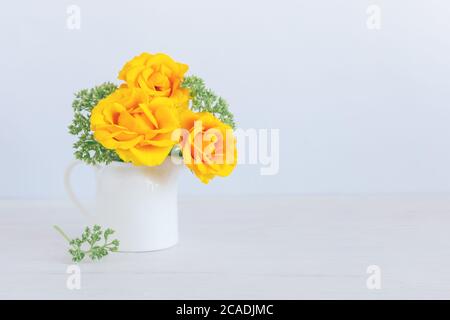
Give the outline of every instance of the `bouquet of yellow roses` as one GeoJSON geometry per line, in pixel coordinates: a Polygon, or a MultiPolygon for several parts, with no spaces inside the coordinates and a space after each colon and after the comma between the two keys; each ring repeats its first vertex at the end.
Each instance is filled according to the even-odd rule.
{"type": "Polygon", "coordinates": [[[189,66],[175,61],[167,55],[160,53],[156,54],[142,53],[125,64],[119,73],[118,79],[123,81],[119,86],[108,82],[94,88],[79,91],[73,103],[74,119],[68,130],[78,138],[74,145],[76,158],[90,164],[107,164],[114,161],[131,163],[137,166],[159,166],[170,156],[182,157],[184,163],[202,182],[207,183],[216,176],[228,176],[237,164],[236,139],[233,134],[234,120],[225,100],[206,87],[202,79],[194,76],[185,76],[189,66]]]}

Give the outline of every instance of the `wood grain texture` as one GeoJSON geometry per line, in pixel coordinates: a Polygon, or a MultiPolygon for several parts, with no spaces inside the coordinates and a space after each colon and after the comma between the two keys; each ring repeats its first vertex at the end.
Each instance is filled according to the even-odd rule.
{"type": "Polygon", "coordinates": [[[46,202],[0,201],[0,241],[2,253],[0,257],[0,298],[6,299],[229,299],[339,299],[450,298],[450,195],[375,195],[370,196],[263,196],[216,198],[192,198],[180,200],[180,243],[174,248],[155,252],[111,255],[101,262],[81,264],[81,290],[69,290],[66,286],[66,267],[72,263],[66,252],[66,243],[51,227],[57,223],[70,235],[80,235],[84,223],[77,210],[67,203],[46,202]],[[377,265],[381,268],[382,290],[369,290],[366,286],[366,270],[369,265],[377,265]]]}

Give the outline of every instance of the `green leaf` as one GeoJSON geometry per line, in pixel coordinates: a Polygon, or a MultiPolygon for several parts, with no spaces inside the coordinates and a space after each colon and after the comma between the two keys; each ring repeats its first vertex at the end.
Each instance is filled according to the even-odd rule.
{"type": "Polygon", "coordinates": [[[95,140],[90,129],[90,117],[92,109],[97,105],[99,101],[107,97],[117,89],[117,85],[107,82],[90,89],[84,89],[75,94],[75,98],[72,104],[72,107],[74,111],[74,117],[72,123],[68,126],[69,133],[77,137],[77,141],[73,145],[75,158],[83,161],[88,164],[108,164],[114,161],[122,162],[122,161],[114,150],[107,149],[95,140]]]}
{"type": "Polygon", "coordinates": [[[188,76],[183,80],[182,87],[186,88],[190,90],[190,94],[192,98],[191,105],[191,109],[196,112],[209,112],[224,123],[229,125],[233,130],[236,127],[233,114],[229,111],[229,107],[227,101],[216,94],[210,89],[206,87],[204,81],[200,78],[196,76],[188,76]]]}

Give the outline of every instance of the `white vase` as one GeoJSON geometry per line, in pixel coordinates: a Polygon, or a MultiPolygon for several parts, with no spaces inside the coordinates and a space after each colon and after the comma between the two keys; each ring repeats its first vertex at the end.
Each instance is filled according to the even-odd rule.
{"type": "Polygon", "coordinates": [[[159,250],[173,246],[178,242],[177,187],[177,182],[180,166],[173,163],[169,156],[162,165],[154,167],[137,166],[127,163],[116,162],[103,166],[95,166],[97,187],[95,202],[95,209],[92,213],[85,209],[75,196],[70,183],[70,177],[72,169],[81,162],[76,162],[69,166],[65,175],[65,184],[69,197],[87,218],[90,225],[98,224],[103,228],[110,228],[116,231],[114,235],[120,242],[119,251],[128,252],[135,252],[159,250]]]}

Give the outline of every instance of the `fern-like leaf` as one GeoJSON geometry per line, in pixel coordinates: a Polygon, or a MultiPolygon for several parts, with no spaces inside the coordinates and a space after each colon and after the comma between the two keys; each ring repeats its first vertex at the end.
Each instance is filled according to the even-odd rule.
{"type": "Polygon", "coordinates": [[[234,129],[235,127],[235,123],[233,115],[229,110],[229,106],[225,99],[221,97],[216,94],[210,89],[206,87],[204,81],[200,78],[196,76],[186,76],[182,84],[182,87],[189,89],[192,99],[191,110],[197,112],[208,112],[213,114],[217,118],[234,129]]]}
{"type": "Polygon", "coordinates": [[[122,162],[122,161],[114,150],[107,149],[95,140],[90,129],[90,117],[92,109],[97,105],[100,100],[108,96],[117,89],[117,85],[107,82],[91,89],[84,89],[75,94],[75,98],[72,105],[74,112],[74,117],[72,122],[69,126],[69,133],[77,137],[78,140],[73,144],[75,158],[83,161],[89,164],[108,164],[114,161],[122,162]]]}

